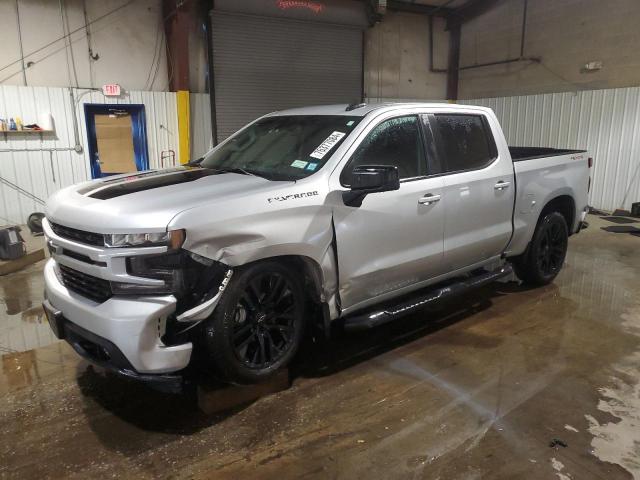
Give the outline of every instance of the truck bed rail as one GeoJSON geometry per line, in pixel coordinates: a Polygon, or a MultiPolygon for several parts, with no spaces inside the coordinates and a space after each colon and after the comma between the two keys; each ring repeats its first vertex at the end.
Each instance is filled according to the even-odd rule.
{"type": "Polygon", "coordinates": [[[582,150],[560,149],[544,147],[527,147],[509,146],[509,149],[513,162],[529,160],[544,157],[558,156],[563,155],[586,152],[586,150],[582,150]]]}

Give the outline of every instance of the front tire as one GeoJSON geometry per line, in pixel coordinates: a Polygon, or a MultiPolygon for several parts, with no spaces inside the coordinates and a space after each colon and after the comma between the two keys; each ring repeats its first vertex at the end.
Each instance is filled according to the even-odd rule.
{"type": "Polygon", "coordinates": [[[557,212],[550,212],[539,221],[528,249],[522,256],[514,261],[515,270],[517,275],[524,283],[534,285],[545,285],[553,281],[560,271],[564,263],[568,246],[568,229],[564,216],[557,212]]]}
{"type": "Polygon", "coordinates": [[[295,273],[285,266],[274,261],[265,261],[237,269],[213,314],[204,324],[204,346],[217,373],[226,381],[239,384],[250,384],[264,381],[289,363],[298,351],[304,332],[305,297],[302,282],[295,273]]]}

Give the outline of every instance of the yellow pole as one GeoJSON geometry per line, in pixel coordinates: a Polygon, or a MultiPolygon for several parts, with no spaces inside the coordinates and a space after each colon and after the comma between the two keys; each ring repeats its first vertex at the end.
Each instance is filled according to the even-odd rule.
{"type": "Polygon", "coordinates": [[[190,112],[189,91],[179,90],[181,91],[177,91],[177,107],[178,121],[179,143],[179,159],[181,164],[184,164],[190,161],[190,112]]]}

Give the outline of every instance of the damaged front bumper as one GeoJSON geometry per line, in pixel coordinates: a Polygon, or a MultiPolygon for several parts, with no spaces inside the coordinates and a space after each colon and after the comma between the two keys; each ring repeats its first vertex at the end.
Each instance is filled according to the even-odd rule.
{"type": "Polygon", "coordinates": [[[52,257],[45,267],[45,300],[44,307],[52,327],[58,337],[66,340],[79,354],[93,363],[124,376],[152,383],[163,390],[178,391],[182,376],[178,374],[190,364],[193,346],[190,338],[194,327],[213,313],[234,272],[227,266],[217,263],[202,267],[190,287],[189,294],[178,298],[174,295],[115,295],[100,303],[87,298],[65,286],[61,277],[56,271],[56,261],[52,257]]]}
{"type": "Polygon", "coordinates": [[[62,338],[67,341],[78,354],[90,362],[104,369],[121,377],[143,382],[157,390],[170,393],[182,393],[185,381],[182,371],[170,373],[159,373],[147,374],[138,372],[117,345],[105,338],[99,336],[65,318],[61,311],[57,310],[46,298],[42,305],[52,329],[58,338],[62,338]]]}
{"type": "Polygon", "coordinates": [[[64,325],[68,322],[115,345],[122,354],[134,372],[145,374],[161,374],[183,370],[189,363],[193,347],[190,342],[177,345],[167,345],[161,340],[162,326],[175,311],[176,301],[172,295],[160,296],[114,296],[102,303],[98,303],[68,289],[60,280],[55,271],[55,260],[50,259],[44,268],[45,290],[46,299],[55,312],[61,312],[64,321],[59,337],[64,338],[64,325]]]}

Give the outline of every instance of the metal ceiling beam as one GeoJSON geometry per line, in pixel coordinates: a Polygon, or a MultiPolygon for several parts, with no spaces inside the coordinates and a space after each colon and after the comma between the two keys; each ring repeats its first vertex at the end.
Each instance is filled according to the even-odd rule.
{"type": "Polygon", "coordinates": [[[387,0],[387,10],[403,11],[406,12],[437,16],[443,17],[447,17],[455,11],[448,7],[420,4],[398,0],[387,0]]]}
{"type": "Polygon", "coordinates": [[[451,29],[455,25],[461,25],[477,17],[490,10],[504,0],[470,0],[458,8],[452,10],[447,19],[447,29],[451,29]]]}
{"type": "Polygon", "coordinates": [[[169,66],[167,73],[169,77],[169,87],[170,91],[189,90],[189,34],[192,21],[190,5],[180,3],[175,0],[164,0],[162,13],[164,21],[165,36],[167,45],[167,59],[169,66]]]}

